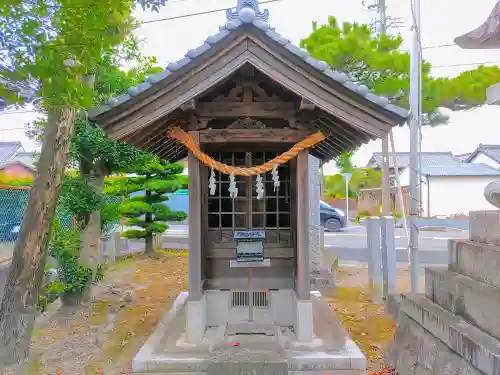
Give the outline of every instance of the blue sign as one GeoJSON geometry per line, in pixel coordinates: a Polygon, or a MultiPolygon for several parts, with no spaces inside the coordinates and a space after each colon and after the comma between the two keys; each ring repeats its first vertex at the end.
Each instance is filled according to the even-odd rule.
{"type": "Polygon", "coordinates": [[[234,234],[234,239],[237,240],[261,240],[265,239],[265,231],[235,231],[234,234]]]}

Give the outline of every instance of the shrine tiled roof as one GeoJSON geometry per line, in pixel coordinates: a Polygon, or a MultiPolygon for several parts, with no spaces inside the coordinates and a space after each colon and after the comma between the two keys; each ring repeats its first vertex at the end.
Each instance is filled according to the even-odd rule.
{"type": "Polygon", "coordinates": [[[239,0],[236,8],[227,10],[225,25],[220,28],[219,32],[206,38],[205,42],[196,48],[189,50],[182,59],[168,64],[163,72],[146,77],[145,81],[137,86],[129,88],[127,92],[118,97],[109,99],[105,104],[89,110],[89,117],[94,118],[130,100],[141,93],[153,87],[161,81],[165,80],[183,67],[198,59],[203,59],[204,55],[214,46],[221,42],[236,30],[243,26],[249,26],[258,29],[271,39],[307,63],[313,68],[342,85],[346,88],[380,107],[397,115],[404,119],[409,115],[408,111],[401,107],[394,105],[385,97],[375,95],[364,85],[355,83],[344,73],[330,69],[326,62],[316,60],[304,49],[300,48],[278,33],[267,23],[269,14],[268,10],[261,11],[257,0],[239,0]]]}

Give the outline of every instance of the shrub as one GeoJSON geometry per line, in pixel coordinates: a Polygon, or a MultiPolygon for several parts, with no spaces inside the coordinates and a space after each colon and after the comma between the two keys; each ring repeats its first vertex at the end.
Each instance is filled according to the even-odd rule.
{"type": "Polygon", "coordinates": [[[92,276],[92,270],[79,264],[80,232],[77,228],[63,228],[57,220],[54,224],[52,239],[49,245],[49,254],[57,260],[58,264],[58,279],[64,286],[63,293],[79,293],[83,292],[85,288],[91,280],[92,276]]]}

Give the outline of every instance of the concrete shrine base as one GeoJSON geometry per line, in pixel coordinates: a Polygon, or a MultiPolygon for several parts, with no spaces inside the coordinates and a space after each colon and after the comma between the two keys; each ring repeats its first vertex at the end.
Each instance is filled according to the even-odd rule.
{"type": "MultiPolygon", "coordinates": [[[[176,299],[173,306],[163,319],[133,360],[132,369],[134,374],[233,375],[241,374],[262,375],[281,375],[298,374],[323,375],[328,372],[338,375],[359,375],[366,374],[366,360],[359,348],[348,336],[331,309],[319,292],[311,292],[311,297],[313,328],[312,340],[305,342],[299,342],[292,324],[279,326],[268,319],[272,316],[271,307],[254,309],[255,324],[247,322],[248,308],[230,307],[227,322],[214,327],[207,321],[208,326],[197,344],[188,344],[186,324],[188,309],[188,292],[183,292],[176,299]]],[[[297,319],[301,319],[300,315],[303,308],[297,303],[297,319]]],[[[206,304],[202,309],[203,314],[210,314],[206,304]]],[[[310,331],[296,334],[307,335],[310,331]]],[[[280,306],[282,301],[277,298],[280,306]]]]}

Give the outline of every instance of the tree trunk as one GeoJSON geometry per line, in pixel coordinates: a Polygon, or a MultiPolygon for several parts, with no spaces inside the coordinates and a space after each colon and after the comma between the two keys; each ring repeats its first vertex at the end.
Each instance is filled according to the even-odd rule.
{"type": "MultiPolygon", "coordinates": [[[[101,214],[100,210],[89,213],[87,224],[83,229],[80,236],[81,242],[79,258],[79,263],[91,269],[92,271],[92,277],[90,280],[83,293],[82,299],[89,302],[92,283],[94,277],[96,273],[100,258],[101,244],[101,214]]],[[[104,188],[104,173],[95,173],[90,180],[90,184],[93,186],[97,193],[101,193],[104,188]]]]}
{"type": "MultiPolygon", "coordinates": [[[[152,233],[148,233],[148,234],[145,238],[145,253],[151,256],[155,253],[155,251],[153,241],[153,235],[152,233]]],[[[151,202],[152,194],[150,190],[145,190],[145,199],[148,204],[151,205],[151,202]]],[[[145,223],[153,224],[153,217],[152,213],[146,213],[145,216],[145,223]]]]}
{"type": "MultiPolygon", "coordinates": [[[[100,210],[97,210],[88,214],[86,224],[81,232],[81,244],[79,258],[79,263],[91,269],[94,276],[95,275],[99,262],[101,230],[101,214],[100,210]]],[[[85,176],[88,178],[90,184],[98,194],[102,193],[104,189],[104,181],[105,173],[104,168],[98,163],[96,163],[91,166],[89,173],[85,176]]],[[[88,295],[84,298],[87,299],[88,295]]]]}
{"type": "Polygon", "coordinates": [[[145,237],[145,253],[151,256],[155,254],[155,251],[153,241],[153,234],[151,233],[145,237]]]}
{"type": "Polygon", "coordinates": [[[48,121],[44,131],[44,138],[34,186],[31,190],[18,238],[14,249],[13,258],[0,310],[0,368],[13,364],[23,363],[29,352],[29,348],[36,312],[36,308],[42,283],[47,252],[56,206],[60,193],[64,169],[66,164],[70,140],[74,132],[75,118],[75,112],[73,108],[63,107],[48,111],[48,121]]]}

